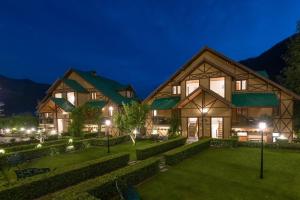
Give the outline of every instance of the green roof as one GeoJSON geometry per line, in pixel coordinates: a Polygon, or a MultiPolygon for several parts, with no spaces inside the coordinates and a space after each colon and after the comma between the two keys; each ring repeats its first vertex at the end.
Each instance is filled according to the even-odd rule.
{"type": "Polygon", "coordinates": [[[155,99],[152,104],[151,107],[151,109],[156,110],[166,110],[174,108],[178,103],[180,101],[180,97],[178,96],[174,97],[170,97],[155,99]]]}
{"type": "Polygon", "coordinates": [[[70,103],[70,102],[63,98],[59,98],[51,97],[50,99],[58,106],[64,110],[64,111],[69,112],[70,112],[75,108],[73,104],[70,103]]]}
{"type": "Polygon", "coordinates": [[[232,104],[237,107],[274,107],[279,105],[279,100],[276,95],[275,93],[270,93],[268,92],[264,93],[260,92],[258,93],[233,93],[232,96],[232,104]]]}
{"type": "Polygon", "coordinates": [[[71,88],[77,92],[85,93],[89,92],[87,90],[76,81],[71,79],[63,79],[62,81],[71,88]]]}
{"type": "Polygon", "coordinates": [[[256,73],[264,77],[269,79],[269,75],[266,70],[258,70],[260,71],[256,71],[256,73]]]}
{"type": "Polygon", "coordinates": [[[89,107],[101,109],[107,104],[107,102],[99,100],[92,100],[94,101],[89,101],[84,104],[88,106],[89,106],[89,107]]]}
{"type": "Polygon", "coordinates": [[[101,76],[95,75],[91,72],[86,72],[78,70],[73,70],[78,74],[84,79],[91,84],[104,95],[110,99],[114,102],[120,105],[123,103],[127,104],[131,102],[132,101],[136,100],[136,98],[128,98],[123,96],[118,93],[121,90],[123,90],[129,87],[128,85],[124,85],[119,83],[115,81],[101,76]]]}

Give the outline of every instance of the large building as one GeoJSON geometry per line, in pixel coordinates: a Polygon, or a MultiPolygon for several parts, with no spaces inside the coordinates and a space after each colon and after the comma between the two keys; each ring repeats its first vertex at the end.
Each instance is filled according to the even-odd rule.
{"type": "Polygon", "coordinates": [[[293,104],[295,100],[300,100],[299,96],[275,82],[271,81],[265,71],[254,71],[239,63],[234,61],[215,51],[209,48],[204,48],[180,69],[167,81],[161,85],[143,101],[151,106],[152,110],[146,124],[148,134],[159,134],[163,135],[167,134],[170,126],[170,120],[173,114],[179,116],[180,120],[180,124],[181,134],[188,137],[188,139],[195,140],[202,137],[225,138],[235,135],[239,136],[239,140],[246,141],[254,141],[260,139],[260,131],[257,124],[261,121],[268,121],[268,126],[264,132],[264,140],[268,142],[275,141],[277,137],[291,139],[293,138],[293,104]]]}
{"type": "MultiPolygon", "coordinates": [[[[40,122],[40,126],[46,129],[46,131],[54,131],[58,133],[62,133],[67,132],[70,121],[70,113],[74,108],[85,104],[102,109],[102,115],[103,119],[111,118],[115,112],[119,112],[123,104],[124,103],[128,103],[136,99],[135,91],[133,89],[130,85],[124,85],[113,80],[97,75],[96,72],[90,71],[83,71],[72,69],[70,69],[58,80],[51,86],[47,92],[46,97],[38,104],[37,111],[39,115],[40,122]]],[[[98,124],[85,124],[85,131],[92,132],[98,131],[98,124]]],[[[113,134],[117,134],[117,130],[113,125],[111,133],[113,134]]]]}

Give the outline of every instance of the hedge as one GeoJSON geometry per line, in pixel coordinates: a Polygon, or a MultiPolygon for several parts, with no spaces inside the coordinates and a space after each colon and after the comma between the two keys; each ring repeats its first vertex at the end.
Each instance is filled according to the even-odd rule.
{"type": "MultiPolygon", "coordinates": [[[[130,136],[128,135],[124,135],[122,136],[114,137],[109,139],[109,143],[111,146],[122,143],[126,142],[130,140],[130,136]]],[[[103,146],[107,145],[107,138],[105,137],[103,138],[91,140],[91,145],[98,146],[103,146]]]]}
{"type": "Polygon", "coordinates": [[[238,147],[238,139],[212,139],[211,142],[211,146],[216,147],[238,147]]]}
{"type": "MultiPolygon", "coordinates": [[[[36,147],[37,143],[33,143],[35,144],[19,145],[11,147],[5,148],[5,152],[7,153],[21,151],[30,149],[34,149],[36,147]]],[[[47,146],[59,144],[66,143],[69,141],[66,139],[61,139],[59,140],[45,142],[44,141],[43,146],[47,146]]]]}
{"type": "Polygon", "coordinates": [[[174,165],[187,158],[198,153],[203,150],[209,148],[211,140],[212,139],[202,139],[200,141],[185,145],[164,153],[164,155],[166,162],[167,165],[174,165]]]}
{"type": "Polygon", "coordinates": [[[136,149],[136,156],[138,160],[142,160],[158,154],[180,146],[184,145],[186,141],[186,138],[180,137],[175,139],[174,139],[166,141],[167,142],[161,142],[157,144],[152,144],[145,147],[141,147],[136,149]]]}
{"type": "Polygon", "coordinates": [[[104,174],[125,166],[126,166],[129,160],[129,153],[121,153],[102,158],[85,162],[80,164],[60,169],[52,172],[45,177],[41,176],[29,179],[16,184],[7,188],[0,189],[0,199],[8,199],[12,200],[27,199],[33,199],[56,191],[78,183],[104,174]]]}
{"type": "Polygon", "coordinates": [[[110,173],[81,183],[76,185],[46,196],[39,199],[42,200],[79,200],[78,196],[82,196],[82,193],[88,193],[96,198],[103,199],[112,199],[117,193],[116,184],[116,180],[120,189],[126,189],[127,186],[135,185],[156,174],[159,170],[159,158],[151,158],[146,160],[139,162],[133,165],[122,168],[110,173]]]}
{"type": "MultiPolygon", "coordinates": [[[[264,147],[266,148],[273,149],[279,149],[296,150],[300,150],[300,143],[289,143],[281,142],[277,142],[275,143],[264,143],[264,147]]],[[[238,146],[245,147],[257,147],[255,148],[261,147],[261,143],[259,142],[238,142],[238,146]]]]}

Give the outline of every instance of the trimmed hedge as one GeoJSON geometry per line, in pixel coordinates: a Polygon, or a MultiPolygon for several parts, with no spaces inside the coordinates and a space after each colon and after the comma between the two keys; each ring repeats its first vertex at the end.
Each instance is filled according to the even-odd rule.
{"type": "MultiPolygon", "coordinates": [[[[122,136],[114,137],[109,139],[109,143],[111,146],[126,142],[130,140],[130,136],[128,135],[124,135],[122,136]]],[[[91,145],[98,146],[106,146],[107,144],[107,139],[108,138],[104,137],[103,138],[91,140],[91,145]]]]}
{"type": "Polygon", "coordinates": [[[164,155],[166,162],[167,165],[174,165],[187,158],[198,153],[203,150],[209,148],[211,140],[212,139],[202,139],[202,140],[176,148],[172,150],[165,153],[164,154],[164,155]]]}
{"type": "Polygon", "coordinates": [[[211,146],[216,147],[232,147],[230,148],[234,147],[232,148],[238,147],[238,139],[212,139],[211,142],[211,146]]]}
{"type": "MultiPolygon", "coordinates": [[[[35,144],[19,145],[11,147],[5,148],[6,153],[21,151],[30,149],[34,149],[38,143],[33,143],[35,144]]],[[[66,139],[62,139],[58,140],[45,142],[41,145],[45,146],[55,145],[58,144],[66,143],[69,141],[66,139]]]]}
{"type": "Polygon", "coordinates": [[[81,193],[88,193],[96,198],[105,199],[112,199],[116,194],[117,196],[116,180],[120,189],[124,189],[128,186],[135,185],[156,174],[159,170],[159,158],[151,158],[146,160],[139,162],[133,165],[122,168],[108,174],[89,180],[68,188],[46,196],[39,199],[42,200],[51,200],[49,199],[56,200],[79,200],[78,196],[84,195],[81,193]]]}
{"type": "Polygon", "coordinates": [[[56,191],[78,183],[104,174],[125,166],[126,166],[129,160],[129,153],[121,153],[86,162],[76,165],[64,168],[60,170],[54,171],[45,177],[41,176],[29,179],[16,184],[16,185],[1,189],[0,192],[0,199],[8,199],[12,200],[27,199],[34,199],[39,197],[56,191]]]}
{"type": "Polygon", "coordinates": [[[174,139],[166,141],[167,142],[161,142],[156,144],[152,144],[145,147],[141,147],[136,149],[136,156],[138,160],[143,160],[155,155],[159,154],[177,147],[184,145],[186,142],[186,138],[180,137],[175,139],[174,139]]]}
{"type": "MultiPolygon", "coordinates": [[[[266,148],[273,149],[279,149],[296,150],[300,150],[300,143],[291,143],[281,142],[277,142],[275,143],[264,143],[264,147],[266,148]]],[[[257,148],[261,147],[261,143],[259,142],[238,142],[238,146],[245,147],[252,147],[257,148]]]]}

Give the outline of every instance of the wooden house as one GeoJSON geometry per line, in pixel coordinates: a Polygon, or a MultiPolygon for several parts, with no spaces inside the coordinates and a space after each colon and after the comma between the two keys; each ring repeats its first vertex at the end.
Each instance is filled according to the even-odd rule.
{"type": "MultiPolygon", "coordinates": [[[[135,91],[133,89],[130,85],[125,85],[113,80],[98,75],[93,71],[82,71],[74,69],[69,69],[63,76],[63,77],[54,82],[47,92],[46,97],[41,101],[37,107],[37,112],[39,116],[40,123],[40,127],[44,128],[47,132],[52,131],[60,134],[68,131],[68,127],[70,123],[70,112],[76,107],[86,104],[97,108],[102,109],[102,116],[103,120],[107,119],[111,119],[115,112],[119,112],[123,104],[129,103],[131,101],[136,99],[135,91]]],[[[85,131],[90,132],[94,132],[98,131],[98,125],[96,124],[85,124],[85,131]]],[[[111,134],[117,134],[118,130],[112,125],[111,134]]],[[[101,131],[105,126],[103,121],[98,123],[102,125],[101,131]]]]}
{"type": "Polygon", "coordinates": [[[260,140],[261,132],[258,127],[259,121],[266,121],[268,124],[263,136],[265,141],[270,142],[274,141],[278,138],[285,138],[291,140],[293,137],[293,102],[300,99],[298,95],[269,79],[265,71],[254,71],[243,65],[230,59],[223,55],[209,48],[204,48],[181,68],[168,80],[152,92],[144,101],[151,106],[152,111],[148,118],[146,125],[147,133],[164,135],[168,134],[171,123],[172,117],[177,116],[180,121],[180,130],[181,134],[191,140],[196,140],[201,137],[222,138],[229,138],[230,136],[237,135],[241,141],[256,141],[260,140]]]}

